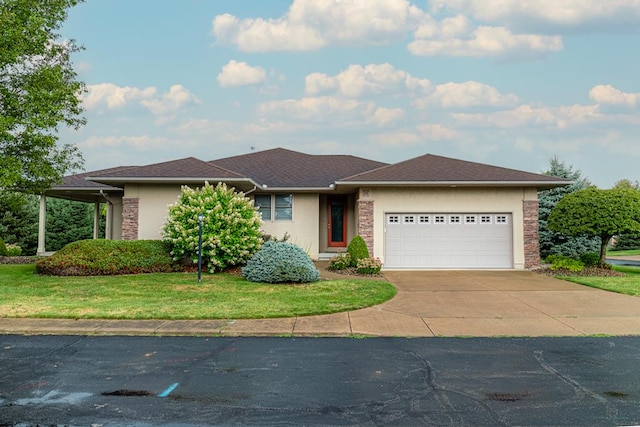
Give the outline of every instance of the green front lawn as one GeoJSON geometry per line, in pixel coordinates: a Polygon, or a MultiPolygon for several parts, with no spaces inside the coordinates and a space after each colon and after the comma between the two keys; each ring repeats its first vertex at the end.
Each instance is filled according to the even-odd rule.
{"type": "Polygon", "coordinates": [[[626,273],[626,276],[620,277],[594,277],[572,276],[562,276],[558,278],[580,284],[609,291],[636,296],[640,296],[640,268],[636,267],[620,266],[614,266],[613,268],[618,271],[626,273]]]}
{"type": "Polygon", "coordinates": [[[640,249],[635,249],[637,250],[623,250],[619,251],[609,250],[607,251],[607,255],[614,256],[627,256],[640,255],[640,249]]]}
{"type": "Polygon", "coordinates": [[[40,276],[35,275],[35,265],[0,265],[0,317],[135,319],[236,319],[288,317],[334,313],[376,305],[392,298],[397,290],[389,283],[382,280],[371,280],[347,277],[339,280],[324,280],[314,283],[298,285],[277,285],[253,283],[229,274],[204,274],[200,285],[194,273],[169,273],[116,276],[69,277],[40,276]]]}

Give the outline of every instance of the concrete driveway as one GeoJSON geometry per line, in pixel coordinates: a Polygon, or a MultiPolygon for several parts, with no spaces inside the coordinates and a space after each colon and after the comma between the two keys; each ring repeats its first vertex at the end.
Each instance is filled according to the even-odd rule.
{"type": "Polygon", "coordinates": [[[640,335],[640,298],[595,289],[555,279],[528,271],[387,271],[384,276],[398,288],[398,295],[393,299],[378,306],[349,313],[353,333],[393,336],[573,336],[598,334],[619,335],[640,335]]]}

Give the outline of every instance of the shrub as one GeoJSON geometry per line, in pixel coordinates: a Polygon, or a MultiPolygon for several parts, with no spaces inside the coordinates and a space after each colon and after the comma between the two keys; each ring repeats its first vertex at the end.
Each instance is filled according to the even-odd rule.
{"type": "Polygon", "coordinates": [[[254,282],[278,283],[289,282],[298,282],[302,283],[318,281],[321,275],[307,254],[299,247],[291,243],[268,241],[263,246],[247,263],[242,269],[243,277],[247,280],[254,282]]]}
{"type": "Polygon", "coordinates": [[[580,255],[580,261],[587,267],[601,266],[600,265],[600,255],[596,253],[591,252],[587,252],[580,255]]]}
{"type": "Polygon", "coordinates": [[[331,270],[343,270],[349,268],[351,265],[351,255],[348,253],[342,253],[334,256],[330,259],[328,268],[331,270]]]}
{"type": "Polygon", "coordinates": [[[379,274],[382,268],[382,263],[379,258],[364,258],[357,261],[357,272],[360,274],[379,274]]]}
{"type": "Polygon", "coordinates": [[[351,241],[347,247],[347,251],[351,257],[351,267],[357,267],[358,260],[368,258],[370,257],[368,249],[364,240],[360,235],[356,235],[351,241]]]}
{"type": "Polygon", "coordinates": [[[197,262],[199,233],[198,215],[204,215],[203,228],[202,253],[203,262],[211,272],[233,266],[244,264],[262,246],[261,222],[259,214],[250,199],[221,183],[214,187],[207,182],[202,188],[194,189],[184,186],[177,202],[169,207],[168,219],[163,228],[163,239],[171,245],[171,253],[175,260],[190,258],[193,262],[197,262]]]}
{"type": "Polygon", "coordinates": [[[0,256],[7,256],[7,249],[4,241],[1,237],[0,239],[0,256]]]}
{"type": "Polygon", "coordinates": [[[622,234],[617,237],[615,241],[614,250],[633,250],[640,249],[640,235],[626,234],[622,234]]]}
{"type": "Polygon", "coordinates": [[[551,257],[551,265],[550,269],[556,271],[554,270],[564,269],[568,270],[572,272],[578,272],[584,269],[585,265],[582,261],[571,258],[566,256],[558,255],[554,255],[546,258],[548,262],[551,257]]]}
{"type": "Polygon", "coordinates": [[[122,241],[105,240],[84,240],[68,244],[52,256],[40,259],[36,265],[36,271],[41,274],[64,276],[83,276],[128,274],[177,271],[179,267],[172,259],[169,253],[169,247],[165,242],[154,240],[122,241]]]}
{"type": "Polygon", "coordinates": [[[14,257],[16,256],[20,256],[22,253],[22,249],[19,245],[15,244],[10,244],[6,245],[6,256],[14,257]]]}

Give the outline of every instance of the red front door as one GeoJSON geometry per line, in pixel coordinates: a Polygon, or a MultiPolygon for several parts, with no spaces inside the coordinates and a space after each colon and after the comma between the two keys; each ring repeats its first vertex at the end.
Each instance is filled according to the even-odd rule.
{"type": "Polygon", "coordinates": [[[347,200],[345,196],[333,196],[328,198],[328,247],[347,247],[347,200]]]}

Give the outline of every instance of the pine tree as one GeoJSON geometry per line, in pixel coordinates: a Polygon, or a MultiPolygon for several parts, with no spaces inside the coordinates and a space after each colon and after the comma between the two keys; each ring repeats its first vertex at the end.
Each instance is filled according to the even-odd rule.
{"type": "Polygon", "coordinates": [[[544,174],[572,181],[569,185],[539,192],[539,238],[541,259],[553,254],[558,254],[578,258],[582,254],[588,252],[598,253],[600,244],[597,238],[581,236],[570,236],[549,230],[547,222],[550,213],[554,206],[566,195],[586,188],[591,185],[588,179],[582,176],[582,172],[574,169],[572,165],[567,165],[556,157],[550,159],[550,168],[544,174]]]}

